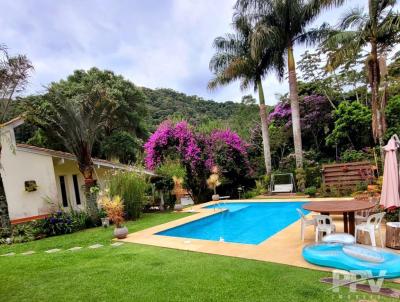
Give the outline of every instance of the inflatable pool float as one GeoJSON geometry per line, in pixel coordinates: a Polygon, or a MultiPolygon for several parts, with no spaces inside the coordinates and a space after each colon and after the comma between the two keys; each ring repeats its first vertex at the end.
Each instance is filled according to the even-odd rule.
{"type": "Polygon", "coordinates": [[[373,277],[379,277],[382,271],[386,271],[384,278],[389,278],[387,279],[400,277],[400,254],[395,253],[387,249],[367,246],[356,244],[327,243],[304,246],[302,254],[305,260],[313,264],[350,271],[351,270],[361,270],[370,271],[373,277]]]}
{"type": "Polygon", "coordinates": [[[336,243],[351,244],[355,244],[356,242],[355,237],[349,234],[345,233],[334,233],[325,236],[322,238],[322,242],[327,243],[336,243]]]}

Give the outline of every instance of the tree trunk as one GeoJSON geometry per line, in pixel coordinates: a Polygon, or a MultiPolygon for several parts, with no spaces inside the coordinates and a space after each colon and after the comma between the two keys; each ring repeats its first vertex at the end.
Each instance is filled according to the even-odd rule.
{"type": "Polygon", "coordinates": [[[8,209],[8,205],[5,193],[5,191],[1,175],[0,173],[0,235],[3,236],[9,236],[11,233],[11,224],[8,209]]]}
{"type": "Polygon", "coordinates": [[[379,87],[380,77],[379,73],[378,52],[377,44],[375,39],[371,39],[371,59],[369,63],[370,73],[371,97],[372,119],[372,133],[375,140],[378,139],[381,155],[382,163],[385,162],[383,149],[382,149],[385,144],[383,140],[383,119],[379,97],[379,87]]]}
{"type": "Polygon", "coordinates": [[[266,111],[265,100],[261,79],[257,79],[257,84],[259,95],[259,101],[260,105],[259,106],[261,122],[262,130],[262,135],[263,147],[265,164],[266,172],[267,175],[271,174],[272,168],[271,159],[270,140],[269,133],[268,120],[266,111]]]}
{"type": "Polygon", "coordinates": [[[93,178],[93,174],[94,170],[92,161],[91,163],[85,164],[79,164],[79,169],[82,174],[84,178],[85,187],[86,207],[88,214],[94,218],[98,217],[96,200],[97,198],[97,194],[91,192],[91,188],[95,186],[95,181],[93,178]]]}
{"type": "Polygon", "coordinates": [[[289,85],[291,106],[291,110],[293,133],[294,143],[296,162],[296,168],[303,168],[302,140],[301,135],[300,112],[298,96],[297,81],[293,51],[292,43],[290,43],[288,47],[288,67],[289,85]]]}

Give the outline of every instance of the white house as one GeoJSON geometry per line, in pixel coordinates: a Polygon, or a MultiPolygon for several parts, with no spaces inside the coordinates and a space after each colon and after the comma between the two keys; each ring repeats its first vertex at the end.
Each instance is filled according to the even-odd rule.
{"type": "MultiPolygon", "coordinates": [[[[20,118],[16,118],[0,126],[2,148],[0,161],[1,165],[0,172],[4,186],[9,209],[10,218],[13,224],[45,217],[56,203],[59,207],[85,209],[85,200],[83,190],[84,180],[78,169],[75,157],[73,154],[38,147],[29,145],[16,143],[14,129],[25,122],[20,118]],[[34,187],[33,191],[28,188],[34,187]]],[[[100,159],[93,159],[95,167],[95,178],[100,186],[106,181],[106,173],[112,169],[134,170],[138,172],[153,175],[151,172],[118,163],[100,159]]]]}

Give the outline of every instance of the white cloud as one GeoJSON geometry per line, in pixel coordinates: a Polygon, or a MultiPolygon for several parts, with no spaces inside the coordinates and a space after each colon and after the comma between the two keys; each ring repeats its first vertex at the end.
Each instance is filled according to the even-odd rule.
{"type": "MultiPolygon", "coordinates": [[[[42,91],[42,86],[65,77],[76,69],[85,69],[95,66],[114,71],[128,78],[138,85],[154,88],[159,87],[172,88],[190,94],[196,94],[208,99],[240,101],[242,95],[253,93],[252,89],[242,92],[237,82],[212,92],[207,90],[207,82],[212,76],[208,68],[209,60],[213,54],[212,43],[215,37],[231,31],[232,8],[236,0],[149,0],[145,1],[135,0],[104,1],[100,0],[66,0],[62,1],[42,0],[2,0],[0,4],[0,11],[5,12],[0,19],[0,42],[9,46],[11,53],[25,53],[32,61],[36,70],[31,79],[30,92],[42,91]]],[[[266,98],[269,105],[277,102],[276,94],[282,94],[288,91],[286,81],[280,84],[274,75],[270,75],[263,81],[266,98]]],[[[326,13],[317,20],[317,25],[323,21],[336,22],[344,10],[355,5],[354,1],[343,8],[326,13]]],[[[304,48],[295,48],[295,53],[297,60],[304,48]]],[[[367,0],[361,0],[360,5],[365,4],[367,0]]]]}

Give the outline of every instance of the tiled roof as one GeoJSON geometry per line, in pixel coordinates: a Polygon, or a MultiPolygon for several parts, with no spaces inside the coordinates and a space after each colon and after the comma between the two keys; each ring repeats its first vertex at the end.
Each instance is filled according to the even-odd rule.
{"type": "MultiPolygon", "coordinates": [[[[17,150],[29,152],[38,154],[47,155],[58,158],[73,160],[77,160],[76,159],[75,155],[67,152],[58,151],[50,149],[44,148],[39,147],[26,144],[17,144],[17,150]]],[[[102,159],[92,158],[94,164],[97,165],[131,171],[136,171],[136,172],[154,176],[155,174],[148,170],[142,169],[132,166],[114,162],[102,159]]]]}
{"type": "Polygon", "coordinates": [[[20,116],[17,117],[12,119],[2,124],[1,123],[1,127],[9,126],[10,125],[15,124],[19,125],[23,123],[24,121],[24,119],[20,116]]]}

